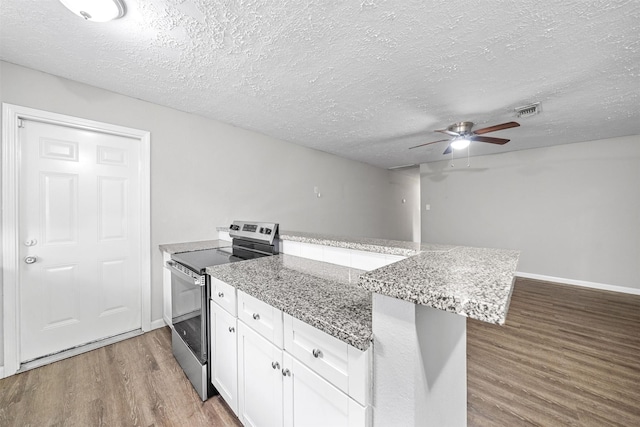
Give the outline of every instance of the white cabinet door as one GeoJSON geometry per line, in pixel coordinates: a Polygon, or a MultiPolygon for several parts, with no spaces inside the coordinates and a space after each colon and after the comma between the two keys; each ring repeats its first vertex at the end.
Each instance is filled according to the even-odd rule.
{"type": "Polygon", "coordinates": [[[163,252],[163,318],[165,322],[168,326],[172,326],[171,299],[171,272],[166,266],[166,262],[171,259],[171,255],[167,252],[163,252]]]}
{"type": "Polygon", "coordinates": [[[282,350],[245,325],[242,321],[238,321],[238,391],[239,417],[244,426],[261,427],[281,427],[283,423],[283,393],[282,389],[283,377],[281,369],[282,361],[282,350]]]}
{"type": "Polygon", "coordinates": [[[368,425],[367,409],[359,404],[294,358],[285,352],[283,358],[283,366],[288,375],[284,377],[284,427],[363,427],[368,425]]]}
{"type": "Polygon", "coordinates": [[[238,388],[238,379],[237,374],[238,370],[237,345],[237,319],[231,315],[214,302],[210,302],[211,310],[210,326],[211,338],[211,378],[212,382],[222,397],[234,413],[238,414],[238,396],[237,392],[238,388]]]}

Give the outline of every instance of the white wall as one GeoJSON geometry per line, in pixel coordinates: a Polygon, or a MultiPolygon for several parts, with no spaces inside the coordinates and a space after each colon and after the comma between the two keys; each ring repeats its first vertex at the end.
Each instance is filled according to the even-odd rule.
{"type": "Polygon", "coordinates": [[[640,285],[640,135],[505,153],[471,158],[471,166],[466,168],[466,159],[454,161],[455,167],[450,167],[448,161],[421,165],[421,204],[431,204],[431,211],[422,210],[422,241],[488,247],[518,249],[522,251],[518,268],[519,272],[599,285],[623,287],[623,291],[638,292],[640,285]]]}
{"type": "MultiPolygon", "coordinates": [[[[149,131],[151,135],[152,320],[162,319],[161,255],[157,248],[158,244],[208,239],[216,237],[215,227],[228,224],[234,219],[276,221],[286,230],[333,233],[351,236],[363,236],[410,240],[418,236],[416,216],[419,206],[419,176],[393,172],[292,144],[195,115],[182,112],[4,62],[0,62],[0,101],[149,131]],[[313,186],[319,187],[322,197],[316,198],[313,186]],[[231,176],[238,167],[241,175],[231,176]],[[264,168],[260,173],[254,168],[264,168]]],[[[0,334],[0,365],[2,365],[2,338],[0,334]]]]}

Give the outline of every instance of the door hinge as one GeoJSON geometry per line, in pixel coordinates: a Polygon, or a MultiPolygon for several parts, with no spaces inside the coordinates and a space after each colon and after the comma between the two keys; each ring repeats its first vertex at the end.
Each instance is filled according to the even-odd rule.
{"type": "Polygon", "coordinates": [[[24,120],[20,118],[18,118],[18,128],[24,128],[24,120]]]}

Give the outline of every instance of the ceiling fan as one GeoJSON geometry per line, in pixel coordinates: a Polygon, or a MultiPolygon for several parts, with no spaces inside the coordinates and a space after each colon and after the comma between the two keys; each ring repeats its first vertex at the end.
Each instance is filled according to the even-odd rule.
{"type": "Polygon", "coordinates": [[[510,141],[509,139],[498,138],[485,136],[480,136],[484,134],[501,130],[521,126],[516,122],[509,122],[472,131],[474,124],[473,122],[459,122],[451,125],[444,129],[434,131],[439,132],[449,135],[453,138],[434,141],[410,147],[412,149],[449,140],[449,145],[443,154],[448,154],[452,152],[452,149],[462,149],[468,147],[471,141],[475,141],[503,145],[510,141]]]}

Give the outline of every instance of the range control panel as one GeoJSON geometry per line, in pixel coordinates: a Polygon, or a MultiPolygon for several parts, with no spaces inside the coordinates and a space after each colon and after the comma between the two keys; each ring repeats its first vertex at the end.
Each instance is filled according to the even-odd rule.
{"type": "Polygon", "coordinates": [[[271,223],[247,221],[234,221],[229,228],[229,233],[232,238],[241,238],[261,241],[269,244],[273,244],[273,240],[277,237],[278,231],[278,223],[271,223]]]}

